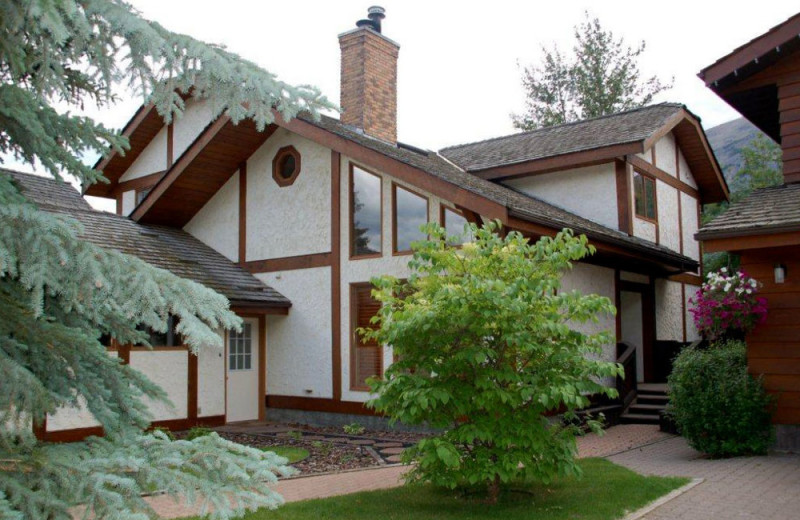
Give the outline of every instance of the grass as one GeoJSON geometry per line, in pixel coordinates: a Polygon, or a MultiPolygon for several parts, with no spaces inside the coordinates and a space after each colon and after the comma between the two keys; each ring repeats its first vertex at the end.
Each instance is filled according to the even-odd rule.
{"type": "Polygon", "coordinates": [[[273,446],[271,447],[264,447],[258,448],[264,451],[268,451],[273,452],[280,456],[288,459],[290,465],[305,459],[309,456],[309,451],[303,448],[291,446],[273,446]]]}
{"type": "Polygon", "coordinates": [[[418,520],[425,519],[448,520],[484,520],[500,518],[504,520],[609,520],[618,518],[645,505],[688,482],[687,478],[643,476],[603,459],[585,459],[578,461],[584,472],[583,479],[565,478],[546,486],[529,488],[530,493],[506,493],[499,504],[493,506],[482,503],[479,497],[463,498],[457,492],[439,489],[426,485],[417,485],[286,504],[275,511],[261,510],[245,516],[245,520],[320,520],[333,519],[364,520],[418,520]]]}

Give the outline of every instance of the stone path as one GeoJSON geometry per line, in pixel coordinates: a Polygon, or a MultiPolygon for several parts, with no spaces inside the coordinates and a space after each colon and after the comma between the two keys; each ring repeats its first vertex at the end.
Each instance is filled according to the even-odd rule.
{"type": "Polygon", "coordinates": [[[800,455],[776,454],[760,457],[740,457],[731,459],[709,460],[689,447],[683,438],[673,437],[666,440],[611,456],[609,460],[643,474],[669,476],[684,476],[704,479],[704,481],[678,497],[662,505],[643,517],[647,520],[671,520],[742,519],[787,520],[800,518],[800,455]]]}

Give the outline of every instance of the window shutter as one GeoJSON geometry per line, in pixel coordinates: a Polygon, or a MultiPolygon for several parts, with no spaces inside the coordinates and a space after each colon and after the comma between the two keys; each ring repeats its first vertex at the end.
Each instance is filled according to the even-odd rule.
{"type": "Polygon", "coordinates": [[[374,325],[370,323],[371,318],[377,314],[380,308],[380,303],[371,296],[372,285],[359,285],[353,287],[353,310],[354,315],[353,338],[354,351],[351,369],[353,373],[352,386],[356,388],[367,388],[366,379],[373,376],[380,376],[382,372],[382,348],[374,339],[367,340],[357,333],[357,329],[362,328],[374,329],[374,325]]]}

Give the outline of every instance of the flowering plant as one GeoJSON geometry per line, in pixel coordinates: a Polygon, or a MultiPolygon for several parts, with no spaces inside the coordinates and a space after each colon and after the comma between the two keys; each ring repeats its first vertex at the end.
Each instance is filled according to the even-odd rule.
{"type": "Polygon", "coordinates": [[[693,315],[695,324],[699,332],[709,340],[715,340],[730,334],[750,332],[756,325],[765,322],[767,313],[766,299],[756,296],[761,284],[742,271],[729,274],[728,269],[723,267],[717,272],[710,272],[700,291],[690,301],[694,306],[690,311],[693,315]]]}

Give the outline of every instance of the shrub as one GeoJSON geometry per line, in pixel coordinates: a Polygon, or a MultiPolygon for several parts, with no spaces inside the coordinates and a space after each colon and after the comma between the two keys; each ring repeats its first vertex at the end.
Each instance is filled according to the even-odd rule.
{"type": "Polygon", "coordinates": [[[756,325],[765,321],[767,313],[766,300],[757,296],[759,283],[742,271],[729,275],[727,268],[723,267],[717,272],[710,272],[696,297],[690,301],[695,305],[691,310],[697,330],[709,340],[715,340],[729,336],[742,336],[753,329],[756,325]]]}
{"type": "Polygon", "coordinates": [[[365,427],[356,422],[351,424],[345,425],[343,426],[343,430],[346,434],[351,435],[362,435],[365,431],[365,427]]]}
{"type": "Polygon", "coordinates": [[[547,414],[564,412],[574,417],[574,411],[587,406],[589,393],[616,396],[616,391],[601,384],[602,379],[620,375],[620,366],[599,359],[603,346],[614,342],[610,332],[583,333],[578,330],[579,324],[596,322],[599,315],[615,312],[608,298],[559,289],[561,277],[575,262],[593,252],[585,236],[575,237],[569,229],[532,243],[515,231],[499,237],[495,222],[480,228],[472,224],[467,235],[475,239],[459,248],[449,247],[445,229],[433,224],[424,228],[430,239],[413,244],[412,272],[406,283],[391,277],[375,278],[373,296],[383,304],[373,322],[380,326],[365,335],[394,348],[395,362],[386,370],[384,379],[371,381],[371,389],[380,395],[368,405],[406,424],[424,424],[444,432],[425,439],[404,452],[404,461],[416,463],[406,477],[452,488],[464,485],[487,487],[490,502],[496,502],[501,486],[517,481],[550,483],[556,476],[580,474],[575,459],[577,426],[552,421],[547,414]]]}
{"type": "Polygon", "coordinates": [[[670,398],[670,412],[682,434],[693,448],[715,457],[722,457],[765,453],[772,442],[773,434],[771,419],[772,398],[768,396],[760,381],[747,373],[745,344],[739,341],[731,341],[713,345],[707,349],[692,347],[684,349],[675,360],[673,371],[669,378],[670,398]]]}
{"type": "Polygon", "coordinates": [[[193,440],[197,438],[209,435],[215,432],[211,429],[206,427],[192,427],[188,432],[186,439],[189,440],[193,440]]]}

